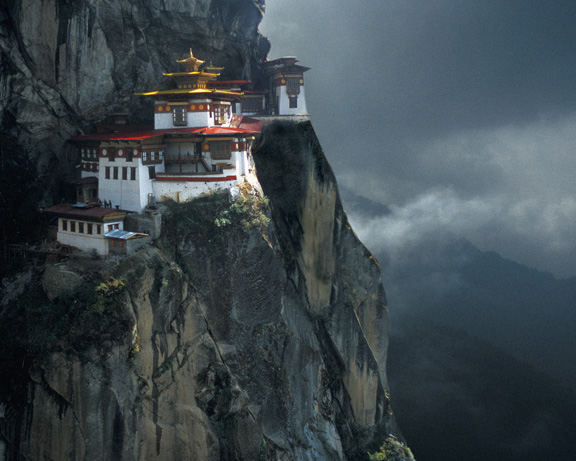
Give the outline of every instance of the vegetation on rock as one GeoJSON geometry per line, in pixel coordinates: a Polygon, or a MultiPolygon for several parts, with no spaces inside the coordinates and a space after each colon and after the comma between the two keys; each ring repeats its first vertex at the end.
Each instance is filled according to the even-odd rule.
{"type": "Polygon", "coordinates": [[[369,453],[369,461],[379,461],[400,460],[415,459],[410,449],[403,443],[398,440],[393,436],[389,436],[384,441],[378,452],[374,453],[369,453]]]}

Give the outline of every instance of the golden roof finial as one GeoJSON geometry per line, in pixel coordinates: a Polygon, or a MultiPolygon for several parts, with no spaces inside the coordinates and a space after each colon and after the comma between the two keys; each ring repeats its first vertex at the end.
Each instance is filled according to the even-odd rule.
{"type": "Polygon", "coordinates": [[[201,65],[205,62],[195,57],[194,57],[191,47],[190,49],[190,56],[184,59],[176,61],[179,63],[184,65],[189,72],[197,72],[200,65],[201,65]]]}

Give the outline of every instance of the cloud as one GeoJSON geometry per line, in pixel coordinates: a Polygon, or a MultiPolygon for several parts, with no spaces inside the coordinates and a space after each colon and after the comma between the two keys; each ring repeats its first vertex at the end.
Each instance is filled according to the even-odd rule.
{"type": "MultiPolygon", "coordinates": [[[[360,194],[393,207],[395,220],[382,222],[398,242],[402,233],[420,235],[426,228],[459,232],[484,249],[493,249],[522,262],[562,274],[576,274],[576,259],[573,173],[576,169],[576,100],[574,86],[576,69],[576,1],[560,0],[550,3],[537,0],[512,0],[504,2],[429,0],[360,0],[354,3],[337,0],[269,0],[263,29],[272,41],[272,56],[295,55],[312,70],[306,74],[307,105],[322,145],[340,183],[360,194]]],[[[375,229],[368,237],[377,242],[375,229]]]]}
{"type": "MultiPolygon", "coordinates": [[[[366,219],[352,213],[351,217],[355,230],[374,252],[384,251],[393,256],[406,247],[443,232],[464,236],[482,249],[497,251],[511,259],[565,276],[576,273],[576,190],[573,184],[573,173],[576,169],[576,116],[558,120],[546,120],[523,126],[511,126],[488,130],[477,130],[414,144],[412,150],[427,153],[411,161],[414,180],[411,193],[404,198],[396,196],[396,203],[390,205],[391,215],[375,219],[366,219]]],[[[377,183],[365,182],[367,195],[377,195],[387,188],[385,180],[377,183]]],[[[360,174],[356,172],[345,176],[345,183],[359,181],[360,174]]],[[[388,191],[388,197],[394,196],[394,191],[388,191]]]]}

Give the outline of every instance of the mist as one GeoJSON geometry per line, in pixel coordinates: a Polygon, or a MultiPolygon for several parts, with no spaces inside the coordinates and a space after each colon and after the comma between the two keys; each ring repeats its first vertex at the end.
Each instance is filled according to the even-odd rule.
{"type": "Polygon", "coordinates": [[[461,234],[483,250],[493,250],[512,260],[565,277],[576,275],[576,191],[571,177],[576,168],[576,92],[573,85],[576,75],[576,3],[562,0],[549,3],[515,0],[510,2],[363,0],[351,3],[335,0],[269,0],[261,30],[272,42],[271,58],[295,54],[303,64],[313,68],[305,74],[308,108],[324,149],[341,185],[392,208],[391,216],[353,222],[356,231],[373,252],[385,247],[393,255],[395,245],[404,245],[430,230],[461,234]]]}

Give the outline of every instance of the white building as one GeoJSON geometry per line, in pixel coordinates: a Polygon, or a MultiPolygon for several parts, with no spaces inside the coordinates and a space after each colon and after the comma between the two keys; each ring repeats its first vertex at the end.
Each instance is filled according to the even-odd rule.
{"type": "Polygon", "coordinates": [[[123,232],[124,220],[127,213],[126,211],[90,205],[78,205],[61,204],[49,208],[44,211],[58,217],[57,239],[60,243],[86,251],[104,255],[123,249],[127,252],[133,250],[149,241],[148,236],[142,234],[123,232]],[[120,234],[126,237],[122,240],[108,238],[108,234],[116,235],[120,234]],[[125,238],[132,238],[129,249],[125,238]]]}
{"type": "Polygon", "coordinates": [[[271,91],[272,115],[307,115],[303,73],[311,69],[297,64],[298,60],[294,57],[285,57],[267,62],[268,69],[271,79],[271,91]]]}
{"type": "Polygon", "coordinates": [[[139,245],[136,241],[141,235],[123,231],[123,220],[127,212],[142,213],[147,206],[159,201],[171,200],[182,202],[214,190],[227,189],[243,182],[252,169],[251,156],[251,144],[262,128],[262,118],[269,116],[298,116],[307,115],[302,74],[310,68],[296,65],[296,58],[283,58],[267,63],[270,76],[270,88],[254,90],[251,82],[243,80],[217,81],[222,69],[206,64],[190,52],[190,56],[178,62],[184,66],[185,71],[163,74],[173,82],[171,89],[149,91],[138,95],[154,99],[154,127],[126,125],[126,113],[116,114],[116,124],[97,124],[97,134],[74,136],[70,139],[78,146],[81,157],[81,178],[75,182],[77,186],[77,205],[58,205],[45,211],[58,216],[58,239],[61,243],[101,254],[108,254],[112,245],[116,252],[123,241],[131,248],[139,245]]]}

